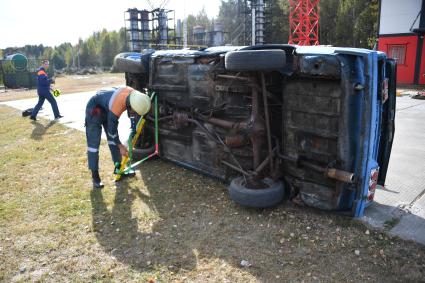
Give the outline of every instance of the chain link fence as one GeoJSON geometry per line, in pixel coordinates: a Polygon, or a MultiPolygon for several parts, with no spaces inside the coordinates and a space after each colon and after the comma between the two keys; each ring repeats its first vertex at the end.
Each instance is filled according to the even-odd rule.
{"type": "MultiPolygon", "coordinates": [[[[5,88],[9,88],[13,89],[20,88],[35,88],[37,85],[37,70],[42,64],[42,59],[27,59],[27,63],[23,65],[17,65],[11,60],[0,60],[0,85],[4,85],[5,88]]],[[[46,71],[49,77],[52,77],[54,75],[54,71],[53,66],[50,66],[48,70],[46,71]]]]}

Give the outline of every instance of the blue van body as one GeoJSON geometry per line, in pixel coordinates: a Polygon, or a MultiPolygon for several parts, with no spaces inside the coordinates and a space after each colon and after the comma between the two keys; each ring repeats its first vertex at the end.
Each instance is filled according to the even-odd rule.
{"type": "MultiPolygon", "coordinates": [[[[272,45],[242,47],[230,46],[209,48],[204,50],[165,50],[131,54],[128,58],[143,65],[143,70],[137,73],[125,70],[127,84],[141,90],[146,89],[157,93],[159,108],[159,152],[161,157],[177,164],[228,182],[242,175],[246,179],[270,179],[283,183],[290,198],[320,209],[338,211],[354,217],[361,217],[372,201],[377,185],[384,185],[391,149],[394,130],[396,64],[383,53],[365,49],[312,46],[272,45]]],[[[154,127],[153,118],[148,116],[147,128],[138,145],[139,152],[146,155],[152,146],[154,127]]]]}

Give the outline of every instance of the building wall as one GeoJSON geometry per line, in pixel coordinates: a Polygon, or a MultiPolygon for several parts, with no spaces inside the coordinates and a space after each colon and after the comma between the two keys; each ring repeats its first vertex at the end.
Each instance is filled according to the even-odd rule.
{"type": "Polygon", "coordinates": [[[387,53],[388,57],[396,59],[397,63],[397,82],[404,84],[425,84],[425,54],[424,35],[414,29],[425,29],[425,12],[419,13],[425,10],[425,0],[380,0],[380,13],[378,49],[387,53]]]}
{"type": "Polygon", "coordinates": [[[418,80],[419,84],[424,85],[425,85],[425,40],[423,40],[422,43],[422,49],[421,53],[422,53],[420,69],[419,78],[418,80]]]}
{"type": "MultiPolygon", "coordinates": [[[[378,43],[378,50],[385,52],[389,57],[397,60],[397,82],[405,84],[413,84],[415,80],[414,74],[415,72],[415,66],[417,58],[416,55],[417,53],[418,37],[416,34],[411,36],[390,36],[380,37],[378,43]],[[398,50],[404,50],[404,58],[399,58],[395,57],[401,52],[395,52],[398,50]]],[[[425,54],[422,54],[422,58],[425,58],[425,54]]],[[[425,49],[422,49],[422,53],[423,53],[425,49]]],[[[423,61],[421,65],[425,64],[423,61]]]]}
{"type": "MultiPolygon", "coordinates": [[[[422,0],[381,0],[381,8],[380,17],[379,34],[386,34],[407,33],[411,33],[410,29],[416,18],[418,14],[421,9],[422,4],[422,0]]],[[[419,27],[419,19],[414,24],[413,29],[419,27]]]]}

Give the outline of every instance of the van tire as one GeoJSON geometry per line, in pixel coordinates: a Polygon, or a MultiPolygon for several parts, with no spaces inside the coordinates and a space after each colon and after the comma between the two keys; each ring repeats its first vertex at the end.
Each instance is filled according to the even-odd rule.
{"type": "Polygon", "coordinates": [[[238,71],[268,71],[281,69],[285,67],[286,61],[286,55],[285,51],[281,50],[242,50],[238,51],[234,51],[226,53],[225,58],[225,67],[227,70],[238,71]]]}
{"type": "Polygon", "coordinates": [[[285,192],[283,183],[280,181],[273,181],[272,179],[268,178],[263,179],[262,182],[268,187],[259,189],[253,189],[246,187],[245,180],[243,177],[238,177],[233,179],[228,187],[230,198],[235,202],[242,206],[256,208],[263,208],[270,207],[274,206],[278,204],[283,200],[285,192]]]}
{"type": "Polygon", "coordinates": [[[129,73],[145,73],[146,71],[142,63],[141,58],[140,60],[136,60],[129,58],[132,54],[133,56],[135,54],[131,52],[125,52],[119,54],[115,56],[114,61],[114,69],[118,71],[129,73]]]}
{"type": "Polygon", "coordinates": [[[146,157],[151,154],[155,151],[155,147],[153,144],[153,146],[146,148],[133,148],[132,154],[132,158],[134,161],[138,161],[146,157]]]}

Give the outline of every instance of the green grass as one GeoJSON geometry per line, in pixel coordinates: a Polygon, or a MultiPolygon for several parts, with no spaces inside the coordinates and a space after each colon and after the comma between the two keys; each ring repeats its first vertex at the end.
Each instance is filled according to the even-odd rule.
{"type": "Polygon", "coordinates": [[[229,201],[225,184],[159,160],[154,160],[143,164],[134,179],[123,181],[116,186],[109,174],[113,167],[106,143],[101,146],[101,175],[105,183],[104,190],[92,190],[90,177],[86,164],[85,134],[42,120],[37,125],[21,117],[19,111],[0,105],[0,142],[2,170],[0,174],[0,281],[26,282],[31,281],[160,282],[241,282],[318,281],[421,281],[425,275],[425,251],[422,246],[392,238],[376,231],[365,234],[366,227],[357,221],[330,213],[292,205],[289,201],[276,208],[261,210],[245,209],[229,201]],[[251,262],[251,267],[240,267],[242,259],[251,262]],[[360,250],[360,256],[355,255],[354,250],[360,250]]]}

